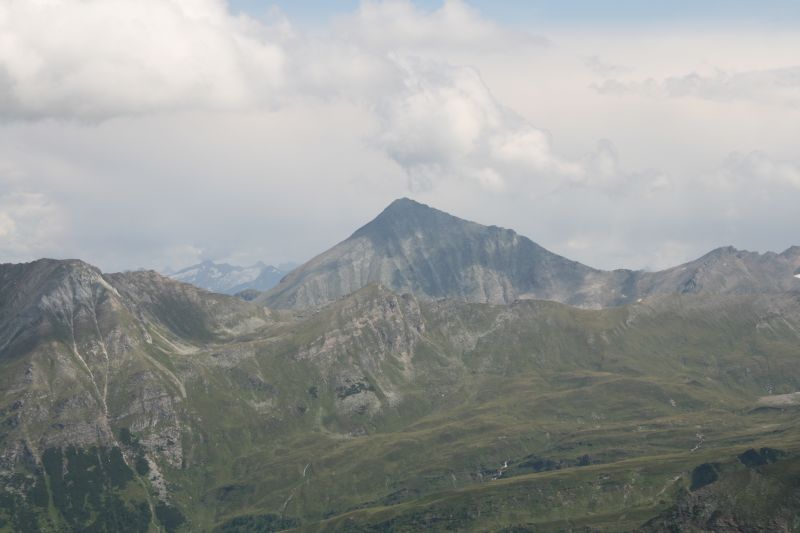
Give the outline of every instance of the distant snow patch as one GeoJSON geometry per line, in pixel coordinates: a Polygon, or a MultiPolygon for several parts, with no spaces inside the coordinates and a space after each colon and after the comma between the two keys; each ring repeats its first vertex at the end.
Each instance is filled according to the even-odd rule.
{"type": "Polygon", "coordinates": [[[796,274],[795,273],[794,277],[800,279],[800,273],[796,274]]]}

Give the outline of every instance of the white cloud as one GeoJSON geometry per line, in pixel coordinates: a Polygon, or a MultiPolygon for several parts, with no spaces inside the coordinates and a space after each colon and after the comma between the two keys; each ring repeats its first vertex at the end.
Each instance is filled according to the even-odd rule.
{"type": "Polygon", "coordinates": [[[554,250],[596,266],[665,266],[722,244],[774,250],[795,240],[800,200],[796,140],[800,135],[795,79],[797,37],[762,33],[713,35],[675,30],[668,35],[567,33],[551,28],[552,41],[489,21],[465,2],[453,1],[428,11],[405,1],[365,2],[358,9],[310,35],[273,10],[268,23],[230,14],[221,0],[31,0],[0,2],[0,259],[25,261],[42,255],[79,256],[111,269],[183,265],[205,257],[238,262],[302,260],[336,242],[411,188],[417,198],[470,219],[514,228],[554,250]],[[607,98],[592,87],[612,75],[623,86],[618,98],[607,98]]]}
{"type": "Polygon", "coordinates": [[[720,102],[741,100],[774,106],[784,106],[796,108],[800,106],[800,64],[780,68],[752,70],[740,72],[728,72],[717,69],[707,75],[695,72],[679,76],[672,76],[659,80],[652,78],[635,81],[623,81],[616,79],[609,79],[594,86],[599,93],[612,95],[627,94],[635,94],[649,97],[694,98],[720,102]]]}
{"type": "Polygon", "coordinates": [[[493,190],[504,190],[511,185],[517,189],[522,188],[532,195],[542,194],[564,185],[598,184],[599,180],[616,180],[617,176],[611,176],[616,168],[606,165],[601,174],[594,173],[595,167],[607,146],[595,155],[587,156],[588,165],[562,157],[553,148],[549,135],[531,124],[496,100],[475,69],[467,67],[456,67],[433,62],[409,61],[404,64],[404,91],[385,98],[378,107],[380,129],[377,138],[377,144],[408,173],[412,189],[423,190],[437,186],[438,182],[450,180],[468,180],[493,190]]]}
{"type": "Polygon", "coordinates": [[[541,43],[540,38],[508,31],[488,21],[462,1],[450,0],[437,10],[423,11],[406,1],[364,2],[353,15],[340,19],[331,35],[311,38],[296,31],[286,18],[274,10],[267,24],[242,15],[232,16],[223,0],[34,0],[0,3],[0,116],[13,119],[55,117],[93,121],[126,115],[192,109],[245,110],[275,107],[295,98],[341,96],[370,99],[398,83],[396,65],[388,56],[399,51],[419,53],[421,47],[467,51],[494,46],[504,50],[512,43],[519,45],[541,43]]]}
{"type": "Polygon", "coordinates": [[[416,180],[420,180],[422,176],[441,172],[447,174],[455,171],[455,167],[469,163],[469,159],[477,152],[483,149],[488,132],[498,128],[503,121],[503,112],[498,106],[476,72],[468,68],[456,68],[445,65],[427,65],[417,62],[405,68],[404,91],[383,100],[378,107],[381,130],[378,136],[378,144],[416,180]]]}
{"type": "Polygon", "coordinates": [[[761,151],[754,151],[748,153],[734,152],[727,157],[720,170],[719,177],[724,184],[730,186],[755,185],[764,187],[773,184],[800,189],[800,166],[786,161],[777,161],[761,151]]]}
{"type": "Polygon", "coordinates": [[[201,107],[229,109],[243,107],[256,102],[269,104],[272,94],[283,82],[284,54],[280,47],[269,40],[269,30],[245,18],[231,16],[222,0],[32,0],[23,2],[4,2],[0,4],[0,112],[7,117],[60,117],[95,120],[118,115],[201,107]]]}
{"type": "Polygon", "coordinates": [[[11,235],[14,231],[16,229],[16,225],[13,219],[6,213],[0,211],[0,237],[7,237],[11,235]]]}
{"type": "Polygon", "coordinates": [[[0,260],[7,258],[49,256],[58,245],[58,239],[61,233],[61,218],[58,208],[43,194],[36,192],[25,192],[18,191],[0,194],[0,260]]]}
{"type": "Polygon", "coordinates": [[[358,43],[362,46],[382,51],[411,50],[419,51],[424,50],[465,50],[506,53],[510,46],[524,47],[529,46],[539,47],[548,43],[547,39],[539,35],[509,29],[487,19],[463,0],[445,0],[441,7],[430,11],[419,8],[408,0],[384,1],[363,0],[354,14],[340,18],[337,22],[335,32],[338,39],[358,43]]]}
{"type": "Polygon", "coordinates": [[[632,70],[628,67],[614,64],[609,62],[597,55],[588,56],[584,61],[584,65],[596,74],[606,76],[626,73],[632,70]]]}

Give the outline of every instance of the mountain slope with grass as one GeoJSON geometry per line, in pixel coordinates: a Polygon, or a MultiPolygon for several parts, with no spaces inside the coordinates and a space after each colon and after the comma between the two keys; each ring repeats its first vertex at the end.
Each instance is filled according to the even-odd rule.
{"type": "Polygon", "coordinates": [[[772,479],[781,463],[792,466],[800,449],[799,410],[790,402],[776,401],[800,390],[800,292],[656,295],[633,304],[590,311],[549,301],[525,300],[506,305],[420,298],[373,283],[316,311],[274,311],[231,297],[212,294],[149,272],[107,275],[80,261],[45,261],[0,267],[0,448],[0,528],[11,531],[32,523],[42,530],[217,531],[485,529],[552,530],[588,527],[607,531],[655,530],[679,515],[688,527],[704,527],[682,511],[699,507],[742,526],[762,524],[776,507],[784,518],[796,511],[795,484],[772,479]],[[726,483],[742,483],[751,467],[725,467],[766,447],[773,463],[754,466],[764,489],[754,488],[747,513],[724,496],[726,483]],[[702,488],[692,489],[697,468],[714,465],[702,488]]]}
{"type": "Polygon", "coordinates": [[[41,530],[81,530],[94,527],[102,531],[146,530],[162,514],[173,511],[163,469],[182,465],[187,395],[183,378],[176,373],[176,358],[189,357],[202,346],[264,328],[270,322],[264,310],[232,298],[214,295],[191,286],[174,282],[151,272],[106,275],[82,261],[42,260],[26,264],[0,266],[0,387],[2,391],[0,445],[0,477],[4,490],[0,505],[5,513],[3,524],[13,530],[32,530],[37,515],[41,530]],[[131,428],[142,435],[132,440],[131,428]]]}

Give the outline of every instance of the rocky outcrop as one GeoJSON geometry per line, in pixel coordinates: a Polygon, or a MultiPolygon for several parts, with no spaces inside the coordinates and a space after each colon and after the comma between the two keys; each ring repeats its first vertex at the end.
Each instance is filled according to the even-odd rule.
{"type": "MultiPolygon", "coordinates": [[[[191,354],[205,345],[263,329],[269,322],[265,309],[236,299],[215,294],[147,272],[104,275],[96,268],[79,260],[41,260],[26,264],[0,265],[0,362],[3,366],[1,413],[11,412],[13,421],[5,423],[0,437],[6,442],[17,442],[37,459],[45,448],[119,446],[118,429],[131,428],[140,433],[143,452],[173,467],[181,467],[184,400],[187,395],[183,377],[162,358],[167,354],[191,354]]],[[[11,456],[0,475],[14,471],[18,446],[9,450],[11,456]]]]}
{"type": "Polygon", "coordinates": [[[738,456],[738,463],[733,461],[716,465],[702,464],[693,470],[690,490],[680,489],[676,496],[675,503],[637,529],[638,533],[649,533],[683,531],[688,532],[726,532],[759,531],[788,532],[797,530],[797,512],[800,495],[796,472],[799,458],[782,451],[763,447],[759,452],[751,448],[738,456]],[[694,484],[701,477],[703,482],[694,484]]]}

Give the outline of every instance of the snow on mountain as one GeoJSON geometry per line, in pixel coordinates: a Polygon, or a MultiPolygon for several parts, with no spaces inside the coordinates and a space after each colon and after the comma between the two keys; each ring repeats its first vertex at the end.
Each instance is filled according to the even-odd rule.
{"type": "Polygon", "coordinates": [[[216,263],[212,261],[205,261],[201,263],[185,268],[169,275],[173,279],[200,287],[213,292],[228,294],[235,294],[243,290],[252,289],[259,291],[265,291],[276,285],[287,272],[271,265],[267,265],[260,261],[252,266],[245,267],[223,263],[216,263]]]}

